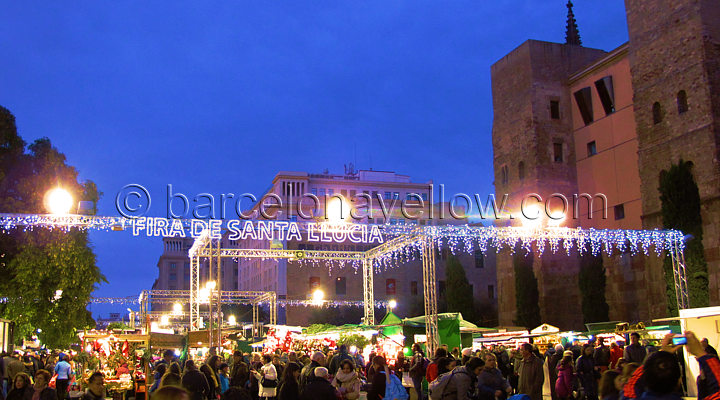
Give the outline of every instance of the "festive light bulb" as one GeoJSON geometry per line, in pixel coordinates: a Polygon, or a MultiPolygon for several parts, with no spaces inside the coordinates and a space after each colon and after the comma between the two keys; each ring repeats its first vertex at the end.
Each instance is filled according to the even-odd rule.
{"type": "Polygon", "coordinates": [[[234,315],[230,315],[228,318],[228,324],[231,326],[235,326],[236,324],[236,317],[234,315]]]}
{"type": "Polygon", "coordinates": [[[393,299],[388,302],[388,308],[392,310],[393,309],[397,307],[397,302],[393,299]]]}
{"type": "Polygon", "coordinates": [[[206,284],[206,288],[210,290],[214,290],[216,286],[216,282],[214,281],[208,281],[206,284]]]}
{"type": "Polygon", "coordinates": [[[174,314],[178,315],[182,314],[183,310],[183,308],[181,304],[179,303],[174,303],[173,308],[173,310],[174,314]]]}

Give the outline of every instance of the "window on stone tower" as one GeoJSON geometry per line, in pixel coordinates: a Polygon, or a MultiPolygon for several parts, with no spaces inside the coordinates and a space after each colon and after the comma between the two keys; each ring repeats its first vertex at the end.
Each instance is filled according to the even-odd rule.
{"type": "Polygon", "coordinates": [[[518,176],[520,180],[523,180],[525,177],[525,166],[524,162],[520,161],[518,165],[518,176]]]}
{"type": "Polygon", "coordinates": [[[659,102],[655,102],[653,105],[652,111],[653,115],[653,124],[658,124],[662,122],[663,118],[663,112],[661,104],[659,102]]]}
{"type": "Polygon", "coordinates": [[[586,87],[574,93],[574,95],[577,105],[582,117],[585,124],[586,125],[590,124],[593,120],[592,100],[591,91],[591,87],[586,87]]]}
{"type": "Polygon", "coordinates": [[[508,184],[508,168],[506,165],[502,165],[500,170],[501,174],[501,184],[506,185],[508,184]]]}
{"type": "Polygon", "coordinates": [[[677,95],[677,100],[678,114],[682,114],[688,111],[688,106],[687,95],[685,91],[681,90],[677,95]]]}
{"type": "Polygon", "coordinates": [[[596,143],[595,141],[590,141],[592,142],[587,143],[587,156],[589,157],[593,156],[597,154],[596,143]]]}
{"type": "Polygon", "coordinates": [[[563,161],[563,147],[562,143],[554,143],[553,146],[553,158],[554,162],[558,163],[562,163],[563,161]]]}
{"type": "Polygon", "coordinates": [[[550,103],[550,114],[552,119],[560,119],[560,116],[559,101],[555,100],[551,100],[550,103]]]}
{"type": "Polygon", "coordinates": [[[624,219],[625,218],[624,209],[624,204],[621,204],[614,206],[615,221],[616,220],[624,219]]]}
{"type": "Polygon", "coordinates": [[[615,112],[614,95],[612,76],[607,76],[595,82],[595,85],[606,115],[611,114],[615,112]]]}

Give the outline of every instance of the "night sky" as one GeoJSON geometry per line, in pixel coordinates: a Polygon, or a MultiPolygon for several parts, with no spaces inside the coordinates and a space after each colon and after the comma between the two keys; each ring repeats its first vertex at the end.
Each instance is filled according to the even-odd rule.
{"type": "MultiPolygon", "coordinates": [[[[445,184],[448,192],[493,193],[492,176],[490,65],[528,39],[564,42],[566,11],[565,0],[475,1],[348,1],[273,2],[91,1],[71,2],[4,2],[0,16],[0,104],[15,114],[19,133],[28,142],[47,135],[84,179],[94,180],[104,194],[99,206],[100,215],[117,215],[114,196],[125,184],[138,183],[149,189],[154,201],[149,215],[164,216],[166,184],[187,195],[253,192],[260,197],[278,170],[343,173],[343,164],[355,162],[357,168],[395,171],[418,180],[445,184]]],[[[92,232],[91,237],[100,268],[109,280],[96,291],[95,296],[130,296],[150,288],[157,275],[157,260],[162,251],[161,239],[134,238],[129,232],[92,232]]],[[[584,46],[611,50],[628,40],[623,0],[577,1],[575,11],[584,46]]],[[[94,305],[93,315],[107,310],[94,305]]]]}

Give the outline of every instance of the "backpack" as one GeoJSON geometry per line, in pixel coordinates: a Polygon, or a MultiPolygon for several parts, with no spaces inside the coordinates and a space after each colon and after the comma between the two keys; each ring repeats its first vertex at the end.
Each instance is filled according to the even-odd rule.
{"type": "Polygon", "coordinates": [[[409,396],[407,391],[400,380],[395,374],[391,373],[389,376],[390,383],[386,383],[386,388],[385,392],[384,399],[389,400],[408,400],[409,396]]]}
{"type": "MultiPolygon", "coordinates": [[[[452,370],[451,372],[447,372],[440,375],[432,382],[428,385],[429,392],[429,396],[431,400],[442,400],[445,390],[448,384],[456,372],[452,370]]],[[[464,371],[457,371],[457,373],[463,373],[468,374],[464,371]]]]}

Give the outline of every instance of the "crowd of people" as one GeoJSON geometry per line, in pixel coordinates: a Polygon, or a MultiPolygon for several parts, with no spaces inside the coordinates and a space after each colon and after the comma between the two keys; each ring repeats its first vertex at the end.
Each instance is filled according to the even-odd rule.
{"type": "MultiPolygon", "coordinates": [[[[701,372],[697,382],[698,398],[702,400],[720,400],[720,364],[715,349],[704,340],[700,342],[692,332],[685,332],[686,345],[673,346],[671,333],[664,338],[659,348],[639,344],[639,334],[633,333],[627,346],[612,343],[608,346],[600,339],[580,346],[576,343],[551,346],[542,354],[531,343],[524,343],[515,350],[497,346],[476,350],[441,347],[428,359],[419,344],[413,345],[412,356],[407,357],[401,352],[389,363],[383,355],[370,354],[367,363],[359,353],[351,354],[343,344],[335,351],[327,349],[307,353],[279,352],[268,354],[234,352],[228,360],[211,352],[203,363],[189,359],[180,364],[172,350],[164,351],[163,358],[153,365],[153,382],[148,391],[152,400],[357,400],[364,391],[368,400],[406,399],[408,393],[399,382],[410,380],[419,400],[424,400],[428,393],[422,388],[426,380],[431,399],[471,400],[504,400],[518,394],[526,400],[541,400],[548,367],[552,400],[603,400],[654,399],[680,400],[682,391],[682,358],[675,354],[682,348],[697,359],[701,372]]],[[[38,355],[29,353],[22,357],[15,352],[0,359],[0,370],[3,380],[2,398],[9,400],[65,400],[67,385],[75,376],[73,361],[65,354],[38,355]]],[[[82,400],[103,400],[106,396],[103,372],[95,372],[87,380],[82,400]]]]}

